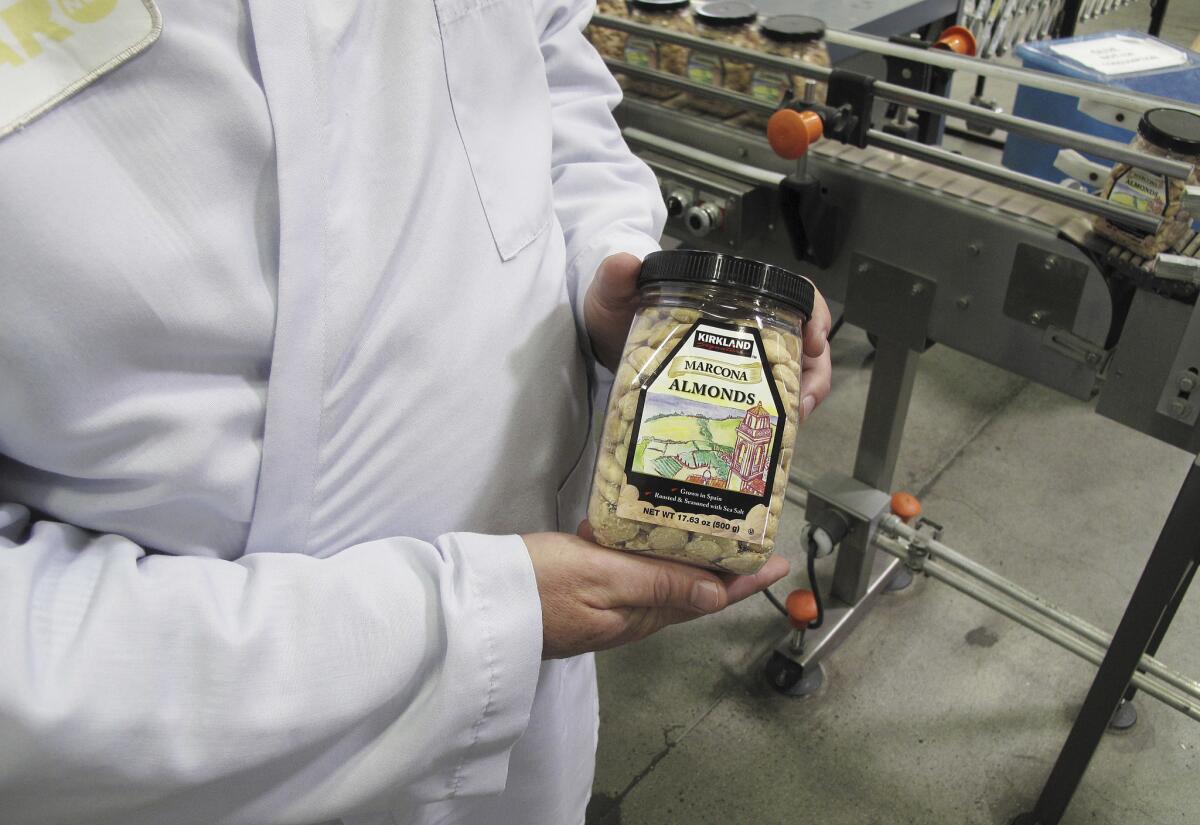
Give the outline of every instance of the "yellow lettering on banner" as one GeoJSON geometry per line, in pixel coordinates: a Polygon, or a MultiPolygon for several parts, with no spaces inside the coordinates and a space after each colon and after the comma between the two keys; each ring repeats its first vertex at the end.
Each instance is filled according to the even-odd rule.
{"type": "Polygon", "coordinates": [[[62,11],[73,20],[80,23],[95,23],[109,15],[117,5],[118,0],[58,0],[58,4],[62,11]]]}
{"type": "Polygon", "coordinates": [[[52,10],[48,0],[21,0],[0,11],[0,15],[24,50],[28,58],[37,57],[43,50],[34,35],[39,33],[53,40],[61,41],[71,36],[72,32],[54,22],[51,18],[52,10]]]}
{"type": "Polygon", "coordinates": [[[0,64],[7,64],[15,66],[21,65],[24,61],[16,51],[1,41],[0,42],[0,64]]]}

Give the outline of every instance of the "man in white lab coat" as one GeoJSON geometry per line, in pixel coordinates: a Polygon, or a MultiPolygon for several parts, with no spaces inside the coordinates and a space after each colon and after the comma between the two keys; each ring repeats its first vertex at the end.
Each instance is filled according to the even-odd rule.
{"type": "MultiPolygon", "coordinates": [[[[629,322],[638,257],[655,248],[664,217],[653,175],[628,152],[609,114],[619,91],[580,32],[591,11],[583,0],[418,0],[296,4],[255,0],[161,0],[162,36],[137,58],[100,67],[0,142],[0,500],[0,597],[0,823],[456,823],[547,825],[582,822],[592,774],[597,719],[593,659],[584,653],[641,637],[665,624],[712,612],[783,575],[782,561],[756,576],[726,582],[705,572],[605,551],[575,536],[589,465],[586,341],[603,362],[614,359],[629,322]]],[[[104,22],[156,12],[149,0],[0,0],[0,99],[30,88],[51,60],[83,60],[104,22]]],[[[822,302],[807,333],[806,411],[828,392],[827,312],[822,302]]]]}

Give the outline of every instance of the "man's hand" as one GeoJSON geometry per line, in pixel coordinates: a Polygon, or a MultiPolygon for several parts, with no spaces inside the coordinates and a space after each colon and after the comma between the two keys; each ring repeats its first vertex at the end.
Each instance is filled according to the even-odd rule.
{"type": "Polygon", "coordinates": [[[610,370],[615,371],[638,304],[638,291],[636,283],[641,263],[635,256],[627,253],[617,253],[606,258],[602,261],[584,299],[584,319],[593,350],[598,361],[610,370]]]}
{"type": "MultiPolygon", "coordinates": [[[[618,365],[625,340],[638,304],[638,292],[636,284],[640,263],[635,256],[625,253],[617,253],[603,260],[584,298],[584,319],[594,353],[601,364],[613,371],[618,365]]],[[[831,317],[827,303],[818,291],[815,297],[812,317],[804,326],[801,395],[802,420],[829,394],[831,381],[831,360],[827,341],[831,326],[831,317]]]]}
{"type": "MultiPolygon", "coordinates": [[[[756,574],[747,576],[720,576],[702,569],[603,548],[582,537],[558,533],[542,533],[522,536],[532,560],[541,601],[543,621],[543,658],[561,658],[614,647],[643,638],[666,626],[716,612],[763,589],[788,574],[788,561],[776,555],[756,574]]],[[[590,530],[585,523],[580,534],[590,537],[590,530]]]]}
{"type": "Polygon", "coordinates": [[[829,393],[831,386],[832,371],[830,350],[828,340],[832,322],[829,307],[820,292],[816,290],[812,316],[803,328],[803,347],[801,390],[801,420],[805,420],[829,393]]]}

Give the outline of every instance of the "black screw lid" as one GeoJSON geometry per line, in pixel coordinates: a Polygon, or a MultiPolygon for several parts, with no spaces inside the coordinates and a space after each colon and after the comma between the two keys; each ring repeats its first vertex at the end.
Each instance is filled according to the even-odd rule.
{"type": "Polygon", "coordinates": [[[1184,111],[1168,108],[1156,108],[1145,111],[1138,125],[1138,132],[1149,142],[1163,149],[1189,155],[1200,155],[1200,116],[1184,111]]]}
{"type": "Polygon", "coordinates": [[[638,280],[638,287],[660,282],[678,282],[727,287],[759,295],[782,302],[800,311],[806,319],[811,318],[815,297],[815,288],[809,280],[782,268],[753,260],[720,253],[696,250],[671,250],[651,253],[643,262],[638,280]]]}
{"type": "Polygon", "coordinates": [[[818,18],[802,15],[786,14],[772,16],[765,19],[760,27],[762,34],[770,39],[783,42],[802,42],[818,40],[824,37],[826,28],[824,22],[818,18]]]}
{"type": "Polygon", "coordinates": [[[753,23],[757,16],[757,9],[751,4],[742,0],[713,0],[713,2],[707,2],[698,7],[695,11],[695,17],[698,22],[711,26],[735,26],[753,23]]]}
{"type": "Polygon", "coordinates": [[[632,0],[632,6],[639,10],[651,12],[663,12],[674,11],[685,8],[690,4],[690,0],[632,0]]]}

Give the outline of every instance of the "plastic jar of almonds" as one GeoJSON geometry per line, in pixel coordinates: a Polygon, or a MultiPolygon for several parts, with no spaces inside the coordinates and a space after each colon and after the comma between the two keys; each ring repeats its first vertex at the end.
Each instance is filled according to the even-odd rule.
{"type": "MultiPolygon", "coordinates": [[[[748,49],[757,49],[760,42],[752,25],[758,16],[754,6],[744,0],[714,0],[697,7],[694,16],[697,34],[701,37],[748,49]]],[[[726,58],[698,49],[692,49],[688,55],[687,78],[693,82],[737,92],[749,95],[753,68],[750,63],[726,58]]],[[[723,118],[731,117],[745,110],[741,106],[690,94],[686,96],[688,106],[708,114],[723,118]]]]}
{"type": "MultiPolygon", "coordinates": [[[[626,33],[591,23],[587,28],[587,36],[601,56],[614,60],[625,60],[625,53],[626,33]]],[[[625,18],[629,16],[625,0],[598,0],[596,12],[614,17],[625,18]]],[[[617,75],[618,79],[623,81],[621,86],[625,86],[624,75],[617,75]]]]}
{"type": "MultiPolygon", "coordinates": [[[[827,68],[832,65],[824,40],[825,24],[818,18],[801,15],[778,15],[765,18],[759,28],[763,52],[827,68]]],[[[796,75],[790,76],[774,68],[759,66],[754,69],[751,80],[750,95],[759,100],[778,107],[789,94],[798,96],[804,88],[806,78],[796,75]]],[[[820,82],[815,88],[815,102],[825,103],[827,85],[820,82]]],[[[768,116],[755,114],[751,118],[751,125],[757,128],[765,128],[768,116]]]]}
{"type": "MultiPolygon", "coordinates": [[[[630,35],[625,41],[623,57],[626,63],[686,77],[688,49],[682,46],[661,42],[639,35],[630,35]]],[[[685,34],[696,35],[695,25],[689,13],[690,0],[632,0],[630,16],[635,22],[666,28],[685,34]]],[[[629,91],[660,100],[680,95],[680,89],[663,84],[630,77],[626,87],[629,91]]]]}
{"type": "Polygon", "coordinates": [[[587,515],[598,544],[740,574],[757,572],[774,550],[800,414],[801,328],[812,312],[815,290],[809,280],[772,265],[718,253],[676,250],[652,253],[644,261],[639,278],[640,305],[629,333],[608,404],[587,515]]]}
{"type": "Polygon", "coordinates": [[[1137,133],[1131,143],[1132,148],[1149,155],[1182,161],[1193,165],[1188,181],[1170,178],[1120,163],[1115,165],[1100,192],[1101,197],[1144,213],[1163,217],[1163,222],[1157,234],[1149,235],[1098,216],[1093,223],[1095,231],[1144,257],[1151,257],[1169,249],[1186,235],[1195,216],[1182,208],[1182,198],[1186,185],[1199,183],[1197,166],[1200,162],[1200,117],[1188,112],[1166,108],[1146,110],[1138,125],[1137,133]]]}

